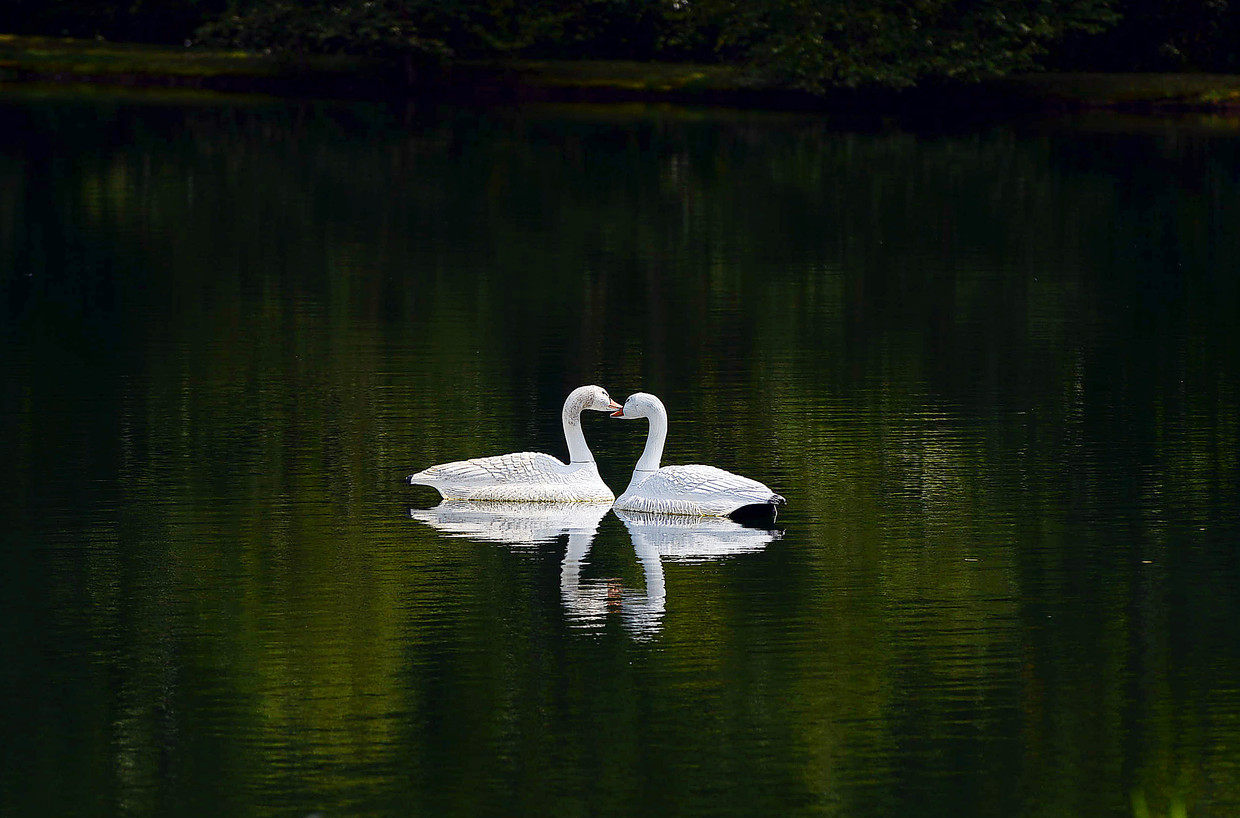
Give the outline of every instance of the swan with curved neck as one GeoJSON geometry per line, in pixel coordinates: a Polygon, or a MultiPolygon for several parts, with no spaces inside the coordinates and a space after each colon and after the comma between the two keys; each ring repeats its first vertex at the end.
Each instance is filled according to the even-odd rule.
{"type": "Polygon", "coordinates": [[[626,491],[615,501],[614,508],[649,513],[706,516],[775,516],[777,505],[786,502],[784,498],[760,482],[711,466],[702,465],[660,466],[667,434],[667,414],[663,403],[654,395],[639,392],[629,396],[621,410],[612,413],[612,417],[627,419],[646,417],[649,421],[649,430],[646,444],[626,491]]]}
{"type": "Polygon", "coordinates": [[[445,499],[505,501],[576,502],[611,501],[615,495],[602,480],[593,457],[586,443],[580,417],[585,410],[610,411],[621,409],[600,386],[582,386],[569,394],[562,409],[562,424],[570,458],[567,464],[548,454],[522,452],[435,465],[408,477],[410,485],[426,485],[435,488],[445,499]]]}

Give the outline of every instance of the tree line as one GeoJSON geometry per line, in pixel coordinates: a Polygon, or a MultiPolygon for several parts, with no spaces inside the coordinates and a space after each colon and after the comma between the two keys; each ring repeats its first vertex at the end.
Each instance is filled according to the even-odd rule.
{"type": "Polygon", "coordinates": [[[1240,58],[1240,5],[1224,0],[900,0],[7,0],[0,9],[0,31],[138,42],[219,45],[285,53],[343,53],[424,57],[429,59],[510,56],[541,58],[592,58],[712,62],[744,66],[776,82],[811,90],[870,86],[903,87],[927,81],[971,79],[1033,69],[1132,71],[1235,71],[1240,58]]]}

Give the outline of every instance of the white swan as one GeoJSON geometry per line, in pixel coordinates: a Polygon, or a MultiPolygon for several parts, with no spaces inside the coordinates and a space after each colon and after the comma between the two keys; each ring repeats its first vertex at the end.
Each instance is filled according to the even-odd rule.
{"type": "Polygon", "coordinates": [[[410,485],[426,485],[434,488],[446,499],[504,501],[573,502],[612,501],[615,495],[602,480],[581,429],[581,415],[584,410],[608,411],[620,408],[600,386],[582,386],[570,393],[563,406],[562,422],[570,457],[566,464],[547,454],[523,452],[435,465],[408,477],[410,485]]]}
{"type": "Polygon", "coordinates": [[[707,516],[737,516],[750,514],[774,517],[777,505],[786,500],[762,483],[709,465],[660,466],[667,432],[667,415],[665,407],[655,395],[639,392],[630,396],[621,410],[612,413],[612,417],[631,419],[641,417],[649,418],[648,439],[628,487],[615,503],[614,508],[650,513],[707,516]]]}

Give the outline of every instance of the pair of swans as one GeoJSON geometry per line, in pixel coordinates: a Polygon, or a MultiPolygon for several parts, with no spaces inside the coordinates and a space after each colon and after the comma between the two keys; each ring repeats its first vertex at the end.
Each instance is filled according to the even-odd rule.
{"type": "Polygon", "coordinates": [[[667,410],[655,395],[640,392],[629,396],[622,408],[599,386],[582,386],[569,394],[562,409],[562,422],[569,453],[568,464],[546,454],[523,452],[436,465],[408,477],[409,484],[433,486],[446,499],[507,501],[576,502],[614,502],[614,508],[649,513],[700,516],[724,516],[775,515],[776,506],[786,500],[760,482],[707,465],[660,466],[667,433],[667,410]],[[610,412],[612,417],[630,419],[645,417],[650,421],[647,441],[627,489],[617,499],[601,478],[582,431],[581,414],[586,410],[610,412]]]}

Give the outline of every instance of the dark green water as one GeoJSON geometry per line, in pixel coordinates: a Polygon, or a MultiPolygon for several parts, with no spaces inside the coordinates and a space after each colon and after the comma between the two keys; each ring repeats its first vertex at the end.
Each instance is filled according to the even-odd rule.
{"type": "MultiPolygon", "coordinates": [[[[799,816],[1134,816],[1134,796],[1158,816],[1182,807],[1193,818],[1240,815],[1240,126],[1231,120],[1037,120],[954,130],[860,126],[803,118],[629,109],[463,110],[15,95],[0,99],[0,816],[799,816]],[[401,478],[431,463],[529,449],[565,456],[558,415],[565,394],[581,383],[661,395],[672,417],[665,463],[708,462],[764,481],[789,499],[776,537],[729,549],[630,528],[609,512],[591,533],[454,537],[411,517],[438,499],[401,478]]],[[[605,480],[621,491],[644,442],[644,425],[589,415],[584,425],[605,480]]]]}

